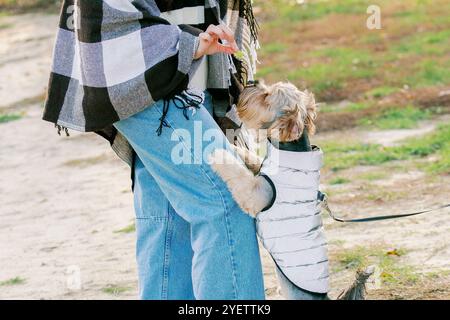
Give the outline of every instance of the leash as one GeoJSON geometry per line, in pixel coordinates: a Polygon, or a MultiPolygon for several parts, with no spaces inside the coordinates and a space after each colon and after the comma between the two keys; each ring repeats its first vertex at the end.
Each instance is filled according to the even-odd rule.
{"type": "Polygon", "coordinates": [[[323,203],[323,208],[327,211],[331,218],[338,222],[347,223],[351,223],[372,222],[377,221],[394,219],[419,215],[427,213],[444,209],[450,207],[450,203],[448,204],[442,205],[438,207],[425,210],[411,213],[391,215],[376,216],[372,217],[355,219],[344,219],[335,215],[330,208],[328,202],[328,197],[326,194],[319,191],[318,200],[323,203]]]}

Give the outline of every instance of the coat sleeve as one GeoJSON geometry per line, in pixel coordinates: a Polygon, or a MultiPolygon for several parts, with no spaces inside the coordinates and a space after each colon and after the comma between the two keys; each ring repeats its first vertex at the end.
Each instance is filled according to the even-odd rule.
{"type": "Polygon", "coordinates": [[[162,98],[170,98],[186,89],[189,83],[189,78],[201,62],[193,58],[199,43],[198,36],[201,30],[185,25],[173,25],[160,17],[161,13],[154,0],[64,0],[55,46],[43,119],[74,130],[83,131],[96,131],[109,127],[116,122],[138,113],[162,98]]]}
{"type": "Polygon", "coordinates": [[[185,25],[173,25],[159,17],[161,13],[154,0],[137,0],[133,1],[113,0],[77,0],[79,16],[76,33],[80,42],[79,51],[81,72],[86,80],[98,79],[99,73],[104,75],[104,84],[108,87],[115,86],[119,84],[136,82],[136,78],[143,77],[153,100],[156,101],[184,89],[189,81],[189,76],[197,65],[194,56],[199,44],[198,36],[202,31],[196,28],[185,25]],[[92,56],[102,55],[103,70],[98,68],[96,59],[92,56]]]}

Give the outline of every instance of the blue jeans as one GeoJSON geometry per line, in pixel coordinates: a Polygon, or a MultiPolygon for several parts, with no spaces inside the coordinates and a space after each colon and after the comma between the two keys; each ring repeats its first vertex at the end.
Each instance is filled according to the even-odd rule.
{"type": "Polygon", "coordinates": [[[164,127],[160,136],[156,133],[163,111],[163,102],[160,101],[136,115],[115,124],[119,132],[126,137],[136,153],[134,198],[136,215],[137,253],[140,298],[154,300],[167,299],[172,300],[187,299],[249,299],[260,300],[265,298],[262,271],[254,220],[240,209],[220,177],[216,175],[202,156],[206,157],[217,148],[230,148],[224,134],[217,135],[213,145],[203,142],[202,136],[198,136],[198,126],[202,127],[200,135],[209,129],[220,130],[209,112],[212,111],[212,98],[207,92],[206,99],[199,110],[188,110],[189,121],[183,116],[183,112],[171,102],[165,119],[168,127],[164,127]],[[173,161],[181,154],[187,162],[173,161]]]}

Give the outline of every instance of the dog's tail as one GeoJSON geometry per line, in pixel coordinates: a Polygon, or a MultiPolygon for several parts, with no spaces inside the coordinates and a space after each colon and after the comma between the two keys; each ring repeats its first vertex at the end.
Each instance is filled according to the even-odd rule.
{"type": "Polygon", "coordinates": [[[341,293],[337,299],[338,300],[365,300],[366,290],[366,283],[375,270],[374,266],[370,266],[364,270],[365,271],[361,270],[357,272],[355,281],[349,288],[341,293]]]}

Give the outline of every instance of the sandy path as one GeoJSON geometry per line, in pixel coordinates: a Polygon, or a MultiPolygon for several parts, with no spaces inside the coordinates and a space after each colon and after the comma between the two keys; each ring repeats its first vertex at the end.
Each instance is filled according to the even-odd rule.
{"type": "MultiPolygon", "coordinates": [[[[107,298],[100,290],[110,284],[134,287],[135,276],[133,250],[133,234],[116,234],[112,232],[129,225],[132,218],[131,197],[127,167],[113,157],[104,141],[92,136],[75,135],[70,139],[62,139],[57,136],[53,128],[39,119],[41,107],[33,106],[24,119],[2,125],[5,131],[0,144],[1,154],[0,201],[1,205],[0,242],[0,279],[9,279],[19,276],[27,281],[24,285],[7,287],[0,290],[0,298],[107,298]],[[71,295],[66,286],[68,268],[72,266],[80,268],[84,289],[71,295]]],[[[123,297],[135,297],[133,290],[123,297]]]]}
{"type": "MultiPolygon", "coordinates": [[[[42,105],[33,101],[43,94],[47,80],[56,16],[29,15],[18,17],[0,17],[0,36],[0,110],[23,112],[25,116],[19,120],[0,125],[3,133],[0,142],[0,282],[17,277],[24,278],[24,283],[12,286],[0,286],[0,298],[55,299],[136,299],[137,284],[134,257],[134,233],[117,232],[133,223],[132,197],[130,190],[129,169],[118,160],[104,141],[92,134],[86,135],[73,132],[71,138],[59,138],[50,124],[41,121],[42,105]],[[73,269],[80,270],[82,286],[81,290],[71,290],[67,284],[73,269]],[[115,295],[105,289],[114,286],[121,292],[115,295]]],[[[399,247],[408,249],[408,253],[402,260],[424,271],[450,270],[450,229],[447,212],[393,222],[386,222],[369,225],[340,225],[325,218],[331,252],[359,245],[382,244],[387,247],[399,247]]],[[[421,175],[408,173],[396,175],[384,182],[396,189],[408,185],[413,192],[404,199],[378,205],[357,199],[358,190],[348,189],[347,198],[355,194],[354,201],[337,201],[335,208],[340,211],[363,212],[367,209],[374,213],[388,213],[436,204],[450,192],[449,177],[439,178],[425,184],[421,175]]],[[[264,253],[265,281],[269,298],[279,298],[270,260],[264,253]]],[[[333,273],[333,296],[345,286],[353,276],[351,271],[333,273]]],[[[319,136],[318,140],[326,138],[328,134],[319,136]]],[[[442,283],[442,287],[449,288],[448,283],[442,283]]]]}
{"type": "Polygon", "coordinates": [[[57,17],[50,15],[21,15],[23,16],[1,17],[0,32],[0,106],[5,106],[12,105],[24,100],[37,97],[42,95],[47,84],[48,80],[48,72],[51,61],[51,52],[52,52],[57,22],[57,17]]]}

